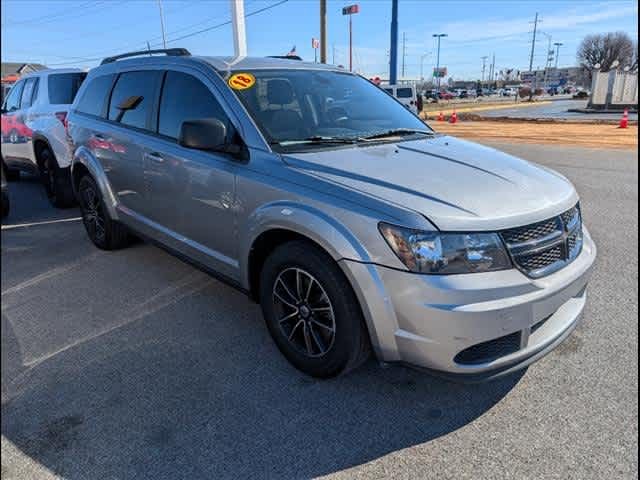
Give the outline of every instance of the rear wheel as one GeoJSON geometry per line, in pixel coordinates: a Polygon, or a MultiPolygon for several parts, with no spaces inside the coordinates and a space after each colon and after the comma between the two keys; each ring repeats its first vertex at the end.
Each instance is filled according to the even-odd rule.
{"type": "Polygon", "coordinates": [[[40,152],[41,166],[41,179],[49,199],[53,205],[59,208],[66,208],[74,205],[75,201],[71,183],[70,168],[59,168],[56,160],[51,151],[46,147],[40,152]]]}
{"type": "Polygon", "coordinates": [[[78,190],[78,198],[82,215],[83,222],[88,235],[91,240],[98,248],[106,250],[112,250],[122,248],[128,244],[129,238],[127,229],[121,224],[110,217],[96,183],[92,177],[86,175],[80,179],[78,190]]]}
{"type": "Polygon", "coordinates": [[[280,246],[267,258],[261,274],[260,285],[260,299],[263,312],[269,330],[279,349],[292,364],[302,371],[315,377],[326,378],[345,373],[355,368],[365,361],[369,354],[368,336],[358,302],[349,283],[333,259],[312,244],[300,241],[293,241],[280,246]]]}

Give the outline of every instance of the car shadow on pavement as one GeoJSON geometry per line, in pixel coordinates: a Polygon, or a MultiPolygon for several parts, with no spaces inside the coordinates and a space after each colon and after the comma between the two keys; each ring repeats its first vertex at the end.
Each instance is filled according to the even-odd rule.
{"type": "MultiPolygon", "coordinates": [[[[490,383],[469,385],[451,383],[399,366],[382,368],[373,360],[342,378],[320,381],[301,374],[282,357],[269,336],[258,306],[249,302],[247,297],[150,245],[139,243],[118,252],[97,251],[87,239],[80,221],[12,229],[2,232],[2,441],[50,471],[67,479],[288,478],[309,478],[341,471],[451,433],[486,413],[519,382],[522,372],[490,383]]],[[[19,468],[3,457],[3,477],[21,476],[19,468]]]]}

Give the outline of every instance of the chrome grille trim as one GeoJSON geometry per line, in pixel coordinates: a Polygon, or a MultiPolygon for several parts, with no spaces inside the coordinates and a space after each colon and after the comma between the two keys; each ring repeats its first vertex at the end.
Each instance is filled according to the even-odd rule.
{"type": "Polygon", "coordinates": [[[580,208],[578,204],[567,211],[555,217],[533,224],[502,231],[500,234],[517,268],[531,278],[540,278],[550,274],[564,267],[576,258],[582,250],[582,224],[580,208]]]}

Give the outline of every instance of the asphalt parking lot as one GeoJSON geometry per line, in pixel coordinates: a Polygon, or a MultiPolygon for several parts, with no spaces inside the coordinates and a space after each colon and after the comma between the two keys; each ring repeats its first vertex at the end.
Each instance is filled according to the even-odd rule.
{"type": "Polygon", "coordinates": [[[583,323],[563,345],[528,370],[502,380],[478,385],[458,385],[397,366],[382,368],[373,360],[348,376],[321,382],[296,372],[273,346],[257,307],[239,293],[152,246],[141,243],[117,252],[98,252],[87,239],[76,210],[57,211],[48,205],[41,188],[32,179],[10,184],[13,209],[2,230],[2,479],[60,478],[74,479],[284,478],[407,478],[462,479],[529,478],[588,479],[637,478],[638,402],[638,161],[636,152],[512,144],[497,147],[556,169],[573,180],[581,195],[585,220],[600,250],[583,323]]]}

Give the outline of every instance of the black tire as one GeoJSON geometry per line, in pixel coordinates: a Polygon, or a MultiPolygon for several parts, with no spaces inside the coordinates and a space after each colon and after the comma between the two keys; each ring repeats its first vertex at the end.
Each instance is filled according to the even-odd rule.
{"type": "Polygon", "coordinates": [[[40,151],[41,169],[41,179],[50,202],[57,208],[67,208],[75,205],[75,199],[72,187],[71,180],[70,168],[59,168],[58,164],[53,154],[49,149],[45,147],[40,151]]]}
{"type": "Polygon", "coordinates": [[[9,138],[9,143],[15,144],[20,142],[20,136],[17,130],[16,129],[12,129],[9,133],[8,140],[9,138]]]}
{"type": "Polygon", "coordinates": [[[105,250],[113,250],[125,247],[129,242],[129,235],[125,226],[112,219],[109,215],[97,184],[91,176],[86,175],[79,181],[78,192],[78,199],[84,225],[88,235],[92,242],[99,248],[105,250]]]}
{"type": "Polygon", "coordinates": [[[362,364],[368,358],[370,351],[369,339],[359,304],[350,284],[333,259],[315,245],[302,241],[291,241],[276,248],[265,261],[260,278],[260,301],[267,326],[276,344],[282,353],[296,368],[314,377],[328,378],[346,373],[362,364]],[[297,308],[279,300],[286,290],[277,291],[289,280],[285,277],[297,274],[302,271],[299,284],[296,275],[296,295],[301,298],[297,308]],[[297,315],[288,320],[282,321],[284,317],[290,317],[298,311],[297,315]],[[309,286],[312,280],[319,286],[309,286]],[[333,334],[329,329],[333,324],[333,334]],[[291,309],[283,311],[281,307],[291,309]],[[307,305],[307,311],[302,310],[307,305]],[[307,294],[300,294],[300,290],[307,294]]]}
{"type": "Polygon", "coordinates": [[[10,209],[10,202],[8,194],[4,191],[2,191],[1,196],[1,215],[3,219],[7,217],[9,213],[10,209]]]}
{"type": "Polygon", "coordinates": [[[4,170],[4,174],[7,181],[18,181],[20,178],[20,170],[16,169],[9,168],[3,163],[2,167],[4,170]]]}

